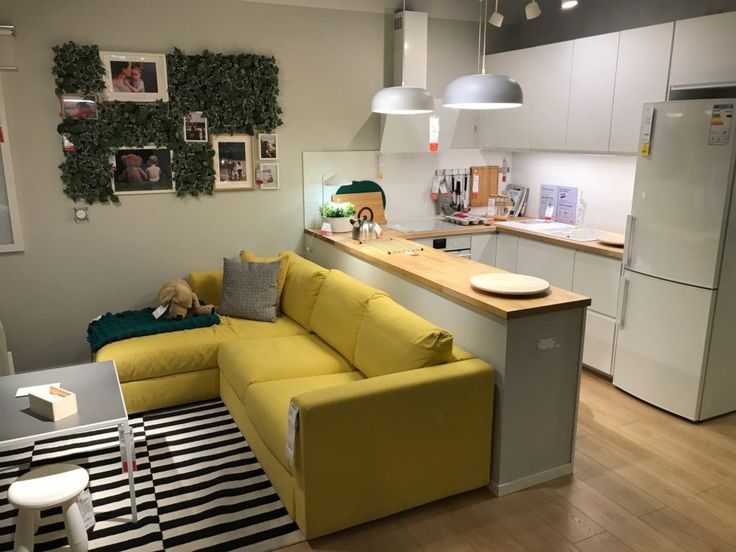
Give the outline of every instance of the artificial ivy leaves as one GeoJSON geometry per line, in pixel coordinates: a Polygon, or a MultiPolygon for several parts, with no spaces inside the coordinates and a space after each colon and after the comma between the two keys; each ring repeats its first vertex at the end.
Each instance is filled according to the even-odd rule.
{"type": "MultiPolygon", "coordinates": [[[[65,135],[74,145],[74,151],[68,153],[60,167],[65,194],[76,201],[97,202],[119,201],[112,188],[113,173],[110,159],[116,149],[122,147],[139,147],[152,144],[172,150],[177,196],[212,194],[215,174],[212,162],[214,153],[209,144],[185,142],[183,134],[183,117],[193,111],[203,111],[212,133],[243,133],[270,132],[283,123],[279,116],[282,112],[278,104],[278,68],[274,58],[250,54],[224,55],[205,51],[198,55],[187,55],[176,48],[167,58],[169,102],[134,103],[118,101],[100,104],[98,120],[67,118],[58,126],[59,133],[65,135]]],[[[97,46],[69,43],[54,47],[54,74],[58,94],[79,92],[87,95],[104,91],[104,70],[97,46]]]]}

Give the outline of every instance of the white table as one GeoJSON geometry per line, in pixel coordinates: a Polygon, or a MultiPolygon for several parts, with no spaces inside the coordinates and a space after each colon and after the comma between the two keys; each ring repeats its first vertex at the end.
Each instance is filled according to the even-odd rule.
{"type": "Polygon", "coordinates": [[[32,444],[38,440],[75,434],[111,427],[118,427],[123,471],[127,471],[129,481],[132,521],[137,522],[137,512],[134,483],[135,453],[134,440],[115,367],[114,360],[23,373],[0,377],[0,450],[9,450],[32,444]],[[52,383],[61,382],[61,386],[77,394],[78,412],[61,420],[51,421],[43,419],[30,412],[28,397],[14,397],[18,388],[52,383]]]}

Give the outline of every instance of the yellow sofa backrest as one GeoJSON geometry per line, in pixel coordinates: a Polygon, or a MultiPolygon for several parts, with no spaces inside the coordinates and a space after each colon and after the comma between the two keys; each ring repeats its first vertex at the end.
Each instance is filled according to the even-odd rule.
{"type": "Polygon", "coordinates": [[[370,300],[358,334],[353,365],[367,377],[373,377],[450,362],[454,361],[453,350],[453,336],[445,330],[439,328],[398,304],[387,296],[374,296],[370,300]]]}
{"type": "Polygon", "coordinates": [[[223,270],[213,270],[209,271],[204,271],[190,272],[188,281],[194,292],[202,303],[218,306],[221,301],[223,274],[223,270]]]}
{"type": "Polygon", "coordinates": [[[329,271],[314,263],[290,251],[279,252],[279,255],[286,254],[289,258],[286,278],[281,299],[281,308],[283,313],[309,331],[312,331],[311,321],[313,316],[313,310],[324,281],[329,271]]]}
{"type": "Polygon", "coordinates": [[[352,364],[354,360],[355,348],[359,330],[371,298],[378,296],[385,296],[385,293],[366,285],[338,270],[332,269],[328,274],[317,298],[312,315],[311,324],[313,331],[336,350],[352,364]]]}

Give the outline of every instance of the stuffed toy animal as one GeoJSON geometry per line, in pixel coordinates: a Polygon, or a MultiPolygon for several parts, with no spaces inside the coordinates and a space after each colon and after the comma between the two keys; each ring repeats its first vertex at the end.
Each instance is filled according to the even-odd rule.
{"type": "Polygon", "coordinates": [[[118,177],[118,181],[126,181],[132,183],[138,183],[149,180],[145,171],[141,168],[142,158],[135,154],[122,155],[121,159],[125,164],[125,168],[120,172],[120,176],[118,177]]]}
{"type": "Polygon", "coordinates": [[[189,284],[184,279],[171,279],[164,284],[159,293],[157,305],[160,306],[168,304],[168,307],[162,318],[175,319],[183,319],[190,313],[195,316],[215,313],[215,307],[211,305],[204,305],[200,303],[197,296],[192,290],[189,284]]]}

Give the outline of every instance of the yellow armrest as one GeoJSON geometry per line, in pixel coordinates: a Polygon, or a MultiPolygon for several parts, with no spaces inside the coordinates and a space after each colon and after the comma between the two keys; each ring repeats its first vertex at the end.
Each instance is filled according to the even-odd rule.
{"type": "Polygon", "coordinates": [[[489,482],[494,376],[492,368],[479,358],[366,379],[338,386],[304,393],[293,398],[299,409],[299,427],[295,444],[296,507],[297,519],[309,538],[393,513],[446,496],[485,485],[489,482]]]}

